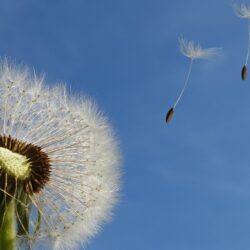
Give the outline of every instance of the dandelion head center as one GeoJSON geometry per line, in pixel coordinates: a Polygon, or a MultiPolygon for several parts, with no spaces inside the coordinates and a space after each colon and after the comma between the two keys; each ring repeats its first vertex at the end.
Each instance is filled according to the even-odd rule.
{"type": "Polygon", "coordinates": [[[20,188],[25,192],[29,194],[41,192],[40,191],[44,188],[50,177],[51,167],[50,160],[47,154],[43,151],[41,147],[5,135],[0,135],[0,195],[2,191],[3,192],[12,195],[20,188]]]}
{"type": "Polygon", "coordinates": [[[29,177],[30,173],[30,164],[28,161],[27,157],[19,154],[17,153],[15,153],[8,149],[3,147],[0,147],[0,169],[4,170],[7,174],[11,175],[21,180],[23,180],[29,177]]]}

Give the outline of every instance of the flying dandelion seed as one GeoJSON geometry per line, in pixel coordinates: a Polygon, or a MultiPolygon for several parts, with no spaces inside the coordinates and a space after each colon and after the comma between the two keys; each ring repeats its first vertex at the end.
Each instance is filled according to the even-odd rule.
{"type": "Polygon", "coordinates": [[[243,4],[238,5],[234,5],[234,8],[236,15],[242,18],[246,18],[248,22],[248,44],[246,58],[245,63],[241,71],[241,76],[242,80],[246,80],[247,78],[247,66],[249,58],[250,46],[250,12],[250,6],[246,6],[248,5],[241,3],[243,4]]]}
{"type": "Polygon", "coordinates": [[[0,125],[1,129],[0,138],[0,249],[9,250],[16,249],[15,242],[18,242],[18,249],[78,249],[79,245],[83,245],[98,232],[103,222],[109,220],[112,214],[112,209],[117,200],[119,188],[119,151],[111,128],[105,117],[99,112],[93,102],[86,98],[74,99],[68,96],[63,86],[51,87],[45,87],[43,79],[31,75],[27,69],[10,66],[6,61],[0,65],[0,125]]]}
{"type": "Polygon", "coordinates": [[[210,58],[218,53],[218,49],[214,48],[202,49],[199,44],[195,46],[193,41],[188,41],[182,38],[179,39],[180,46],[180,50],[182,54],[190,59],[189,69],[188,70],[183,87],[174,104],[173,107],[171,107],[167,113],[166,118],[166,123],[170,122],[173,116],[176,107],[182,97],[185,90],[189,81],[190,75],[192,70],[193,62],[196,59],[210,59],[210,58]]]}

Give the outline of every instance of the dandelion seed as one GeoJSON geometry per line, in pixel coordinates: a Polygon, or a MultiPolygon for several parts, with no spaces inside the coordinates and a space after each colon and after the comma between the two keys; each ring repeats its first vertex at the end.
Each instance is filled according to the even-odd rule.
{"type": "Polygon", "coordinates": [[[180,50],[183,55],[189,58],[190,58],[190,62],[188,71],[185,80],[183,87],[175,102],[173,106],[168,112],[166,116],[166,122],[170,122],[172,118],[175,109],[180,100],[181,99],[184,92],[189,81],[189,78],[192,70],[193,62],[194,60],[199,59],[210,59],[210,58],[218,53],[218,49],[214,48],[202,49],[200,45],[195,45],[193,41],[188,41],[182,38],[179,39],[180,46],[180,50]]]}
{"type": "Polygon", "coordinates": [[[113,207],[116,203],[119,189],[119,154],[114,136],[109,124],[93,103],[88,98],[74,99],[67,94],[64,86],[50,87],[44,86],[44,80],[31,75],[28,70],[12,66],[5,62],[0,65],[0,164],[0,249],[10,249],[2,246],[9,243],[4,241],[4,234],[8,213],[12,213],[14,220],[14,233],[11,237],[13,241],[17,239],[19,249],[49,249],[77,249],[79,245],[85,245],[91,237],[99,231],[101,225],[111,217],[113,207]]]}
{"type": "Polygon", "coordinates": [[[248,22],[248,45],[247,50],[245,63],[243,67],[241,72],[241,76],[242,80],[246,80],[247,76],[247,66],[249,58],[250,46],[250,12],[250,6],[247,5],[242,3],[243,4],[238,5],[234,5],[234,8],[236,15],[242,18],[246,18],[248,22]]]}

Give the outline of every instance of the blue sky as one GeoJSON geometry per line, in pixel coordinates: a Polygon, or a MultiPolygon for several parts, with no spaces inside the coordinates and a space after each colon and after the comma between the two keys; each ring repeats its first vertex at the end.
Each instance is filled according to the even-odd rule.
{"type": "Polygon", "coordinates": [[[244,63],[247,46],[247,21],[235,16],[232,9],[233,2],[224,0],[191,0],[187,1],[181,0],[60,0],[27,1],[0,0],[0,54],[35,68],[37,72],[46,73],[47,79],[51,84],[58,81],[67,82],[73,93],[81,92],[94,98],[102,109],[109,117],[119,138],[123,154],[123,185],[121,201],[115,212],[114,221],[105,225],[101,233],[91,241],[86,250],[222,250],[249,249],[250,241],[250,112],[250,78],[243,83],[240,78],[240,71],[244,63]],[[178,106],[170,124],[165,124],[165,114],[174,101],[183,84],[189,61],[179,51],[177,38],[181,36],[200,42],[203,47],[221,47],[220,55],[209,61],[195,61],[188,88],[178,106]]]}

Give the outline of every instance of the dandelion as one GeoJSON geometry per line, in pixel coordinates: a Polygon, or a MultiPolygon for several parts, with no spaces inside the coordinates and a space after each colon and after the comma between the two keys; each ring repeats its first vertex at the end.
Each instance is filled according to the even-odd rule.
{"type": "Polygon", "coordinates": [[[247,76],[247,66],[249,57],[250,45],[250,11],[250,6],[247,5],[242,3],[243,4],[237,5],[235,5],[234,8],[236,15],[242,18],[246,18],[248,22],[248,46],[247,50],[245,63],[242,68],[241,72],[241,76],[242,80],[246,80],[247,76]]]}
{"type": "Polygon", "coordinates": [[[202,49],[200,45],[199,44],[195,45],[193,41],[188,41],[182,38],[180,39],[179,40],[180,46],[180,50],[182,54],[190,59],[190,64],[183,87],[174,104],[169,110],[167,113],[166,117],[166,121],[168,124],[171,120],[173,116],[176,107],[182,97],[188,83],[190,75],[192,70],[193,62],[196,59],[209,59],[213,56],[217,54],[218,50],[219,49],[215,48],[202,49]]]}
{"type": "Polygon", "coordinates": [[[97,233],[104,222],[111,218],[113,207],[116,203],[119,189],[119,152],[116,141],[107,119],[99,112],[94,104],[87,97],[75,99],[69,96],[63,86],[50,87],[44,86],[44,79],[30,73],[28,69],[18,68],[5,62],[0,65],[0,158],[0,250],[26,249],[76,249],[81,245],[85,245],[91,237],[97,233]]]}

